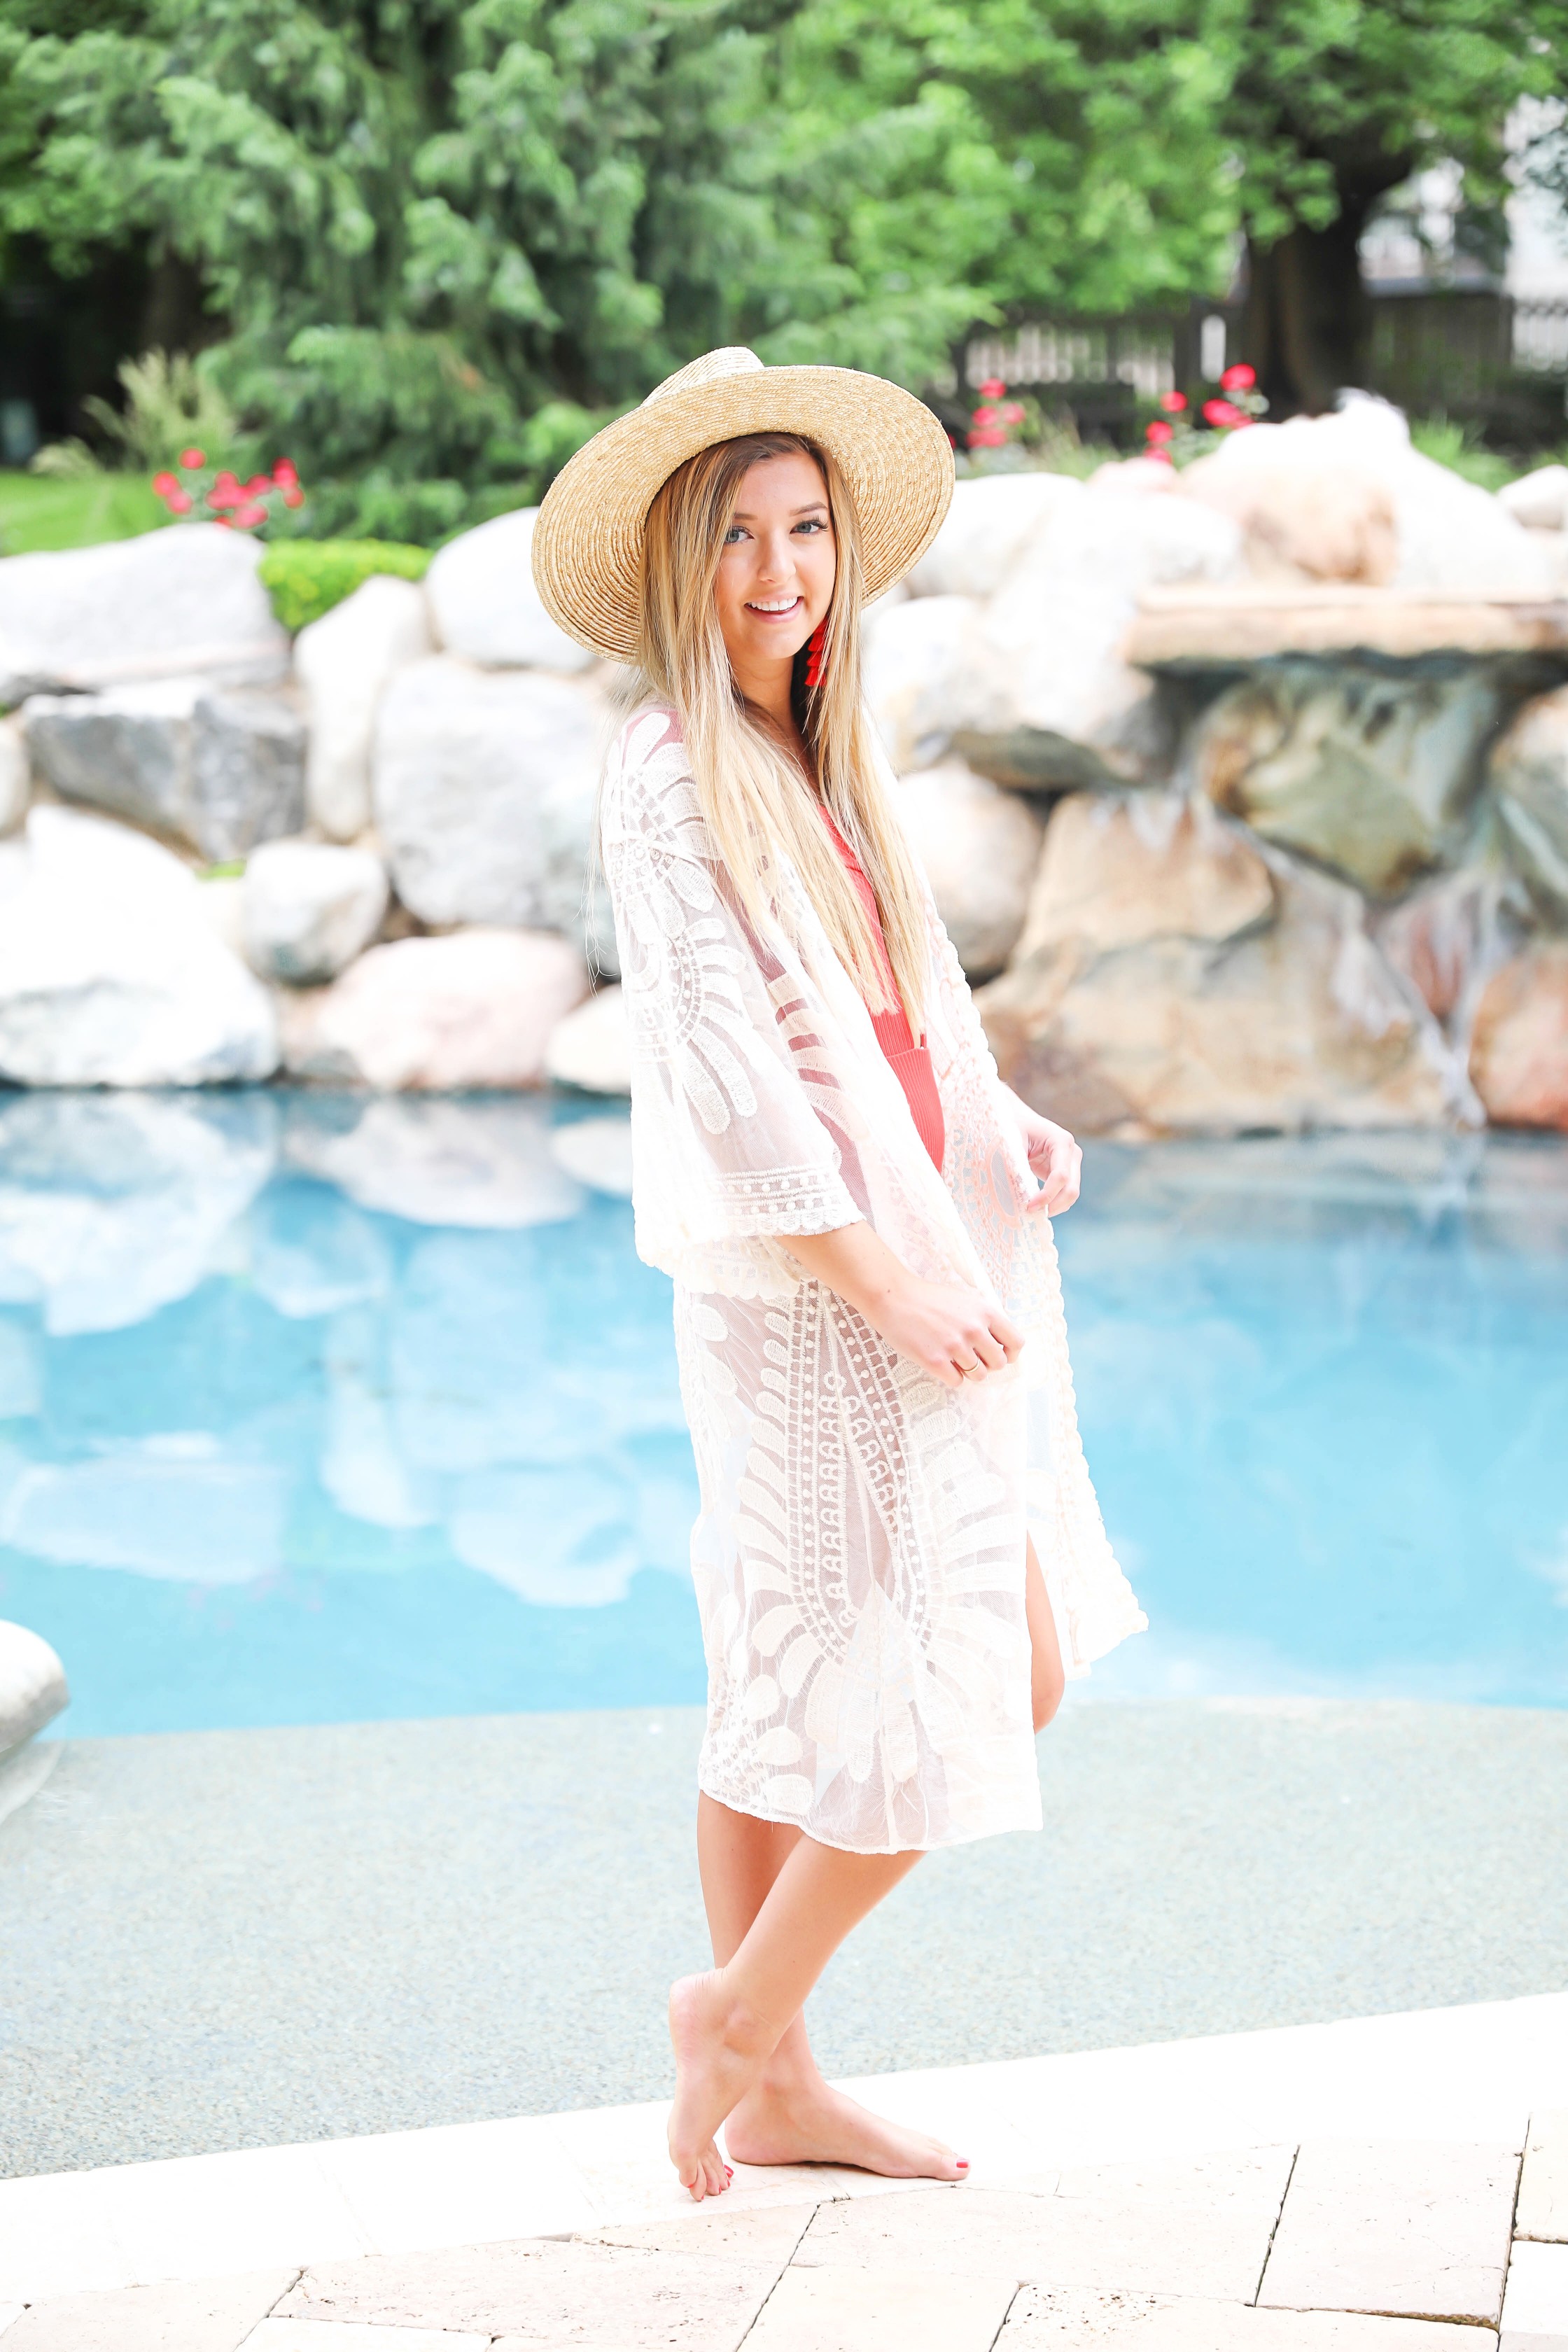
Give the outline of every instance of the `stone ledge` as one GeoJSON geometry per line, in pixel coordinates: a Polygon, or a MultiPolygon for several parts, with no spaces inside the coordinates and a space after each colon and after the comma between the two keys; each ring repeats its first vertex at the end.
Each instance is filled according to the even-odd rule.
{"type": "Polygon", "coordinates": [[[1365,653],[1406,659],[1438,654],[1478,656],[1557,654],[1568,658],[1568,600],[1520,595],[1476,600],[1352,585],[1292,586],[1188,587],[1144,591],[1125,646],[1128,661],[1145,669],[1197,670],[1233,667],[1279,656],[1365,653]]]}

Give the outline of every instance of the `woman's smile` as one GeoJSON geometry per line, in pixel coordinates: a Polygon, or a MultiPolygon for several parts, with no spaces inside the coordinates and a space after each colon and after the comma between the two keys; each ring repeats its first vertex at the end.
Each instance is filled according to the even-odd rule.
{"type": "Polygon", "coordinates": [[[816,463],[803,452],[785,452],[753,464],[742,478],[721,549],[713,593],[721,629],[734,677],[749,702],[789,725],[792,663],[828,611],[836,581],[837,551],[826,485],[816,463]]]}

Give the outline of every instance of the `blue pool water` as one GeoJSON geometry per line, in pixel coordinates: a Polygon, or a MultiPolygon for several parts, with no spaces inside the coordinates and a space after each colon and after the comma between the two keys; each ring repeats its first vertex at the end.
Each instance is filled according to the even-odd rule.
{"type": "MultiPolygon", "coordinates": [[[[699,1700],[704,1676],[684,1551],[696,1496],[669,1341],[668,1286],[633,1255],[624,1119],[583,1106],[501,1099],[382,1101],[261,1092],[206,1097],[0,1096],[0,1613],[37,1628],[65,1658],[76,1697],[58,1730],[82,1734],[699,1700]]],[[[1568,1149],[1553,1139],[1343,1139],[1092,1149],[1084,1203],[1058,1225],[1086,1440],[1111,1532],[1152,1620],[1090,1685],[1113,1693],[1333,1693],[1568,1703],[1568,1149]]]]}

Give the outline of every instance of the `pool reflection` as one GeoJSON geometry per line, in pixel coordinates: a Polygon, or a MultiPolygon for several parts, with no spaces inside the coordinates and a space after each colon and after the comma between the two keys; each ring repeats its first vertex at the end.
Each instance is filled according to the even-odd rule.
{"type": "MultiPolygon", "coordinates": [[[[79,1733],[700,1699],[704,1673],[685,1559],[696,1490],[676,1381],[667,1287],[632,1252],[627,1121],[617,1109],[509,1097],[417,1101],[259,1091],[195,1096],[0,1096],[0,1611],[40,1630],[65,1656],[78,1699],[60,1728],[79,1733]]],[[[1085,1437],[1110,1528],[1152,1622],[1094,1677],[1094,1692],[1334,1693],[1568,1701],[1568,1146],[1518,1139],[1373,1138],[1091,1149],[1085,1203],[1059,1226],[1085,1437]]]]}

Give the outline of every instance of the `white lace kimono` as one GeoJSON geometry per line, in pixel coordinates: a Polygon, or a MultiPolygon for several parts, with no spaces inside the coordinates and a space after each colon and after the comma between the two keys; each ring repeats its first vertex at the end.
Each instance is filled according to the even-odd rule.
{"type": "Polygon", "coordinates": [[[624,728],[607,771],[601,824],[631,1036],[634,1193],[638,1255],[675,1278],[678,1350],[701,1492],[691,1554],[710,1680],[700,1786],[732,1810],[799,1826],[823,1843],[864,1853],[927,1848],[1040,1824],[1024,1593],[1026,1527],[1042,1564],[1069,1675],[1145,1622],[1109,1548],[1079,1440],[1050,1224],[1021,1212],[1036,1190],[962,973],[933,908],[927,1028],[947,1131],[943,1174],[934,1169],[858,992],[795,886],[802,956],[760,940],[740,914],[702,824],[676,718],[647,708],[624,728]],[[1016,1365],[951,1392],[896,1351],[823,1285],[805,1276],[780,1237],[837,1229],[864,1217],[920,1275],[976,1286],[997,1297],[1026,1338],[1016,1365]]]}

